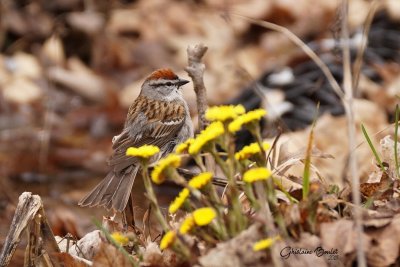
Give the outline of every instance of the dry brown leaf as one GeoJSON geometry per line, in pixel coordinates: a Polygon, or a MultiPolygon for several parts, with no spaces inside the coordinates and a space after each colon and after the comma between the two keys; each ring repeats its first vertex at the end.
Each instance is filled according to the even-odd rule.
{"type": "Polygon", "coordinates": [[[42,77],[42,68],[39,63],[39,62],[36,57],[30,54],[25,53],[21,52],[18,52],[13,56],[5,59],[4,63],[5,63],[8,70],[16,76],[21,77],[28,78],[37,79],[42,77]]]}
{"type": "Polygon", "coordinates": [[[370,266],[376,267],[385,266],[389,266],[397,262],[399,256],[400,236],[400,215],[396,215],[392,220],[390,224],[382,229],[375,229],[371,231],[366,231],[371,239],[371,244],[366,254],[369,267],[370,266]]]}
{"type": "Polygon", "coordinates": [[[60,65],[64,64],[65,60],[65,54],[63,44],[59,37],[57,36],[53,35],[48,39],[46,41],[42,47],[42,56],[47,60],[54,64],[60,65]]]}
{"type": "Polygon", "coordinates": [[[42,89],[33,82],[27,78],[19,77],[20,78],[15,78],[5,85],[3,89],[3,95],[5,100],[19,104],[25,104],[33,102],[40,99],[42,95],[42,89]]]}
{"type": "MultiPolygon", "coordinates": [[[[331,248],[339,250],[339,262],[350,264],[354,260],[356,256],[356,234],[354,225],[354,221],[342,219],[337,221],[328,223],[322,223],[320,228],[321,238],[321,242],[324,249],[331,249],[331,248]]],[[[362,246],[365,251],[369,251],[371,238],[364,233],[363,236],[363,244],[362,246]]]]}
{"type": "Polygon", "coordinates": [[[59,258],[64,267],[87,267],[92,265],[90,265],[85,263],[75,258],[69,254],[64,252],[62,252],[55,255],[59,258]]]}
{"type": "Polygon", "coordinates": [[[214,267],[228,266],[232,267],[249,266],[254,266],[252,267],[261,266],[265,266],[265,253],[261,251],[259,252],[252,252],[252,247],[255,242],[263,238],[262,234],[261,234],[259,225],[254,224],[251,226],[236,237],[226,242],[220,243],[214,248],[204,255],[199,258],[199,263],[204,267],[214,267]]]}
{"type": "Polygon", "coordinates": [[[103,243],[100,234],[102,233],[98,230],[96,230],[88,233],[83,237],[75,244],[70,240],[70,241],[66,238],[56,237],[61,251],[66,252],[68,246],[69,248],[68,252],[69,254],[84,258],[88,260],[92,260],[93,258],[98,252],[102,243],[103,243]],[[69,242],[69,246],[68,243],[69,242]]]}
{"type": "Polygon", "coordinates": [[[84,232],[83,232],[82,228],[80,228],[78,223],[79,219],[77,215],[70,210],[64,207],[56,206],[58,207],[51,211],[48,216],[50,223],[52,226],[53,233],[56,235],[62,236],[68,233],[74,236],[82,236],[84,232]]]}
{"type": "Polygon", "coordinates": [[[394,19],[398,21],[400,21],[400,2],[397,0],[386,0],[384,1],[386,8],[386,9],[392,19],[394,19]]]}
{"type": "Polygon", "coordinates": [[[140,29],[143,22],[138,14],[138,10],[134,9],[113,9],[110,14],[110,18],[108,22],[107,21],[106,31],[117,34],[123,32],[139,32],[140,29]]]}
{"type": "MultiPolygon", "coordinates": [[[[310,254],[296,254],[290,255],[286,260],[284,258],[285,266],[296,267],[319,266],[323,267],[328,265],[324,257],[325,256],[318,257],[314,252],[316,248],[321,247],[321,240],[316,236],[309,233],[302,233],[299,239],[299,241],[295,242],[289,242],[286,246],[281,248],[281,255],[287,254],[290,248],[294,249],[294,250],[298,249],[309,250],[313,252],[310,254]]],[[[325,247],[322,248],[326,249],[325,247]]]]}
{"type": "Polygon", "coordinates": [[[103,14],[95,12],[89,11],[90,12],[84,11],[86,12],[73,12],[67,15],[67,20],[70,25],[80,31],[82,31],[90,35],[97,33],[103,29],[105,22],[105,18],[104,20],[103,14]]]}
{"type": "Polygon", "coordinates": [[[163,266],[163,255],[157,243],[153,242],[151,242],[147,244],[145,249],[143,252],[143,262],[142,264],[146,266],[163,266]]]}
{"type": "Polygon", "coordinates": [[[366,227],[371,227],[378,228],[385,227],[391,223],[393,219],[393,217],[385,217],[381,218],[374,218],[368,219],[363,221],[363,225],[366,227]]]}
{"type": "Polygon", "coordinates": [[[116,248],[112,245],[106,243],[102,243],[100,247],[99,251],[95,256],[93,260],[93,266],[100,267],[130,267],[132,266],[130,262],[125,255],[124,255],[116,248]]]}
{"type": "MultiPolygon", "coordinates": [[[[347,124],[346,117],[334,117],[326,113],[316,121],[314,143],[315,147],[325,155],[331,155],[334,159],[326,158],[312,158],[312,164],[318,167],[318,171],[325,180],[331,183],[341,185],[343,181],[343,175],[347,169],[346,165],[348,154],[348,139],[346,130],[340,131],[332,129],[347,129],[347,124]]],[[[367,144],[359,126],[362,122],[367,129],[376,147],[376,143],[383,135],[382,133],[375,135],[373,134],[378,133],[388,125],[385,112],[377,105],[369,101],[356,99],[354,102],[355,122],[357,126],[356,139],[356,144],[363,144],[354,151],[358,162],[358,166],[360,177],[364,176],[377,168],[370,161],[364,159],[371,159],[372,153],[367,144]],[[374,113],[374,117],[369,115],[374,113]]],[[[279,153],[287,153],[288,156],[295,151],[300,151],[305,148],[304,141],[308,139],[309,129],[306,129],[300,132],[283,134],[278,141],[278,146],[286,142],[287,151],[283,150],[279,153]]],[[[304,169],[303,163],[291,166],[289,173],[296,177],[301,177],[304,169]]],[[[314,173],[311,178],[314,180],[320,179],[314,173]]],[[[287,157],[283,154],[281,154],[281,160],[287,157]]]]}
{"type": "Polygon", "coordinates": [[[113,217],[103,216],[102,225],[105,229],[107,231],[111,233],[116,232],[122,232],[123,229],[121,223],[120,223],[113,217]]]}
{"type": "Polygon", "coordinates": [[[105,101],[106,94],[105,90],[104,81],[98,76],[76,59],[71,59],[67,61],[71,69],[72,70],[67,70],[63,68],[59,67],[52,67],[48,69],[48,75],[51,80],[55,82],[63,85],[74,91],[78,94],[92,101],[97,102],[101,102],[105,101]]]}
{"type": "Polygon", "coordinates": [[[119,101],[122,107],[128,108],[132,103],[135,98],[139,95],[142,83],[144,82],[144,78],[140,80],[136,81],[129,84],[120,91],[118,97],[119,95],[119,101]]]}

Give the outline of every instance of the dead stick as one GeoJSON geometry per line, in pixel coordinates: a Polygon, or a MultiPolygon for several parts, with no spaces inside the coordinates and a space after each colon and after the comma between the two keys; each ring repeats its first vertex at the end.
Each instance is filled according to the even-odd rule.
{"type": "Polygon", "coordinates": [[[188,56],[188,67],[185,68],[186,71],[191,78],[193,82],[194,90],[196,94],[197,105],[198,113],[199,129],[203,130],[208,124],[205,118],[205,112],[207,108],[207,96],[203,78],[205,66],[201,61],[208,48],[202,44],[198,44],[196,45],[188,46],[187,50],[188,56]]]}
{"type": "Polygon", "coordinates": [[[0,267],[8,266],[9,263],[20,241],[22,232],[25,230],[29,223],[33,220],[36,215],[42,204],[40,197],[28,192],[24,192],[19,198],[19,202],[16,209],[10,229],[5,241],[5,243],[0,254],[0,267]]]}
{"type": "Polygon", "coordinates": [[[61,252],[58,245],[48,221],[44,211],[44,210],[43,206],[39,211],[39,213],[41,217],[41,221],[40,228],[41,234],[43,238],[44,244],[44,246],[49,255],[52,262],[55,267],[60,266],[61,266],[58,258],[53,256],[55,255],[52,253],[59,253],[61,252]]]}
{"type": "MultiPolygon", "coordinates": [[[[43,238],[43,242],[48,252],[60,252],[59,248],[49,225],[44,212],[42,202],[40,197],[29,192],[24,192],[19,198],[19,200],[13,219],[9,232],[6,238],[5,243],[0,254],[0,267],[7,267],[21,239],[22,232],[33,222],[32,227],[36,225],[41,229],[36,231],[32,229],[31,236],[35,236],[36,241],[41,237],[43,238]]],[[[33,254],[36,258],[38,254],[38,250],[39,243],[32,240],[31,241],[30,245],[34,245],[34,248],[28,246],[29,252],[27,255],[32,255],[32,248],[37,250],[33,254]]],[[[52,266],[60,266],[59,259],[52,257],[52,266]]]]}

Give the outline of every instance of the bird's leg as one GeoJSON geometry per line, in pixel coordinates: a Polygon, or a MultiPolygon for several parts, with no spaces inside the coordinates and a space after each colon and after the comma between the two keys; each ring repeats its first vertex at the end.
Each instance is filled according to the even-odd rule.
{"type": "Polygon", "coordinates": [[[123,212],[123,225],[124,231],[127,231],[129,227],[133,227],[131,228],[135,229],[135,224],[134,213],[133,204],[132,191],[128,200],[127,206],[126,206],[124,211],[123,212]]]}

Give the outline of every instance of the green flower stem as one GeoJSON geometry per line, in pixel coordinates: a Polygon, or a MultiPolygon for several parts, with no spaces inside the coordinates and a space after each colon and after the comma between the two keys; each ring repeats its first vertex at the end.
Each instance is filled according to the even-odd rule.
{"type": "Polygon", "coordinates": [[[193,158],[198,166],[200,167],[201,172],[205,172],[207,171],[206,167],[203,162],[201,157],[200,154],[197,154],[193,155],[193,158]]]}
{"type": "MultiPolygon", "coordinates": [[[[144,184],[147,194],[147,196],[151,203],[155,211],[156,216],[163,229],[164,232],[168,232],[170,229],[167,222],[160,209],[157,200],[156,196],[154,192],[153,187],[151,183],[148,171],[148,162],[146,161],[142,161],[142,173],[144,184]]],[[[183,258],[187,260],[190,259],[190,252],[188,248],[178,239],[174,243],[173,247],[175,252],[179,253],[183,258]]]]}
{"type": "Polygon", "coordinates": [[[287,236],[287,230],[282,213],[278,210],[277,203],[276,192],[274,188],[274,182],[272,177],[266,181],[266,186],[263,191],[267,191],[267,196],[268,202],[274,215],[273,217],[279,227],[282,236],[287,236]]]}
{"type": "Polygon", "coordinates": [[[219,196],[215,187],[212,183],[208,183],[204,188],[204,192],[209,193],[208,196],[209,194],[212,203],[214,207],[218,207],[216,208],[222,207],[224,206],[222,202],[220,197],[219,196]]]}
{"type": "MultiPolygon", "coordinates": [[[[269,210],[266,214],[266,220],[271,220],[269,219],[274,218],[280,229],[282,234],[286,236],[287,232],[283,217],[281,213],[277,207],[277,199],[273,179],[268,179],[266,182],[266,191],[261,185],[256,185],[256,192],[261,201],[261,209],[265,212],[269,210]],[[265,201],[265,197],[268,203],[267,205],[262,199],[265,201]],[[267,191],[267,194],[264,193],[267,191]],[[271,214],[274,213],[274,216],[271,214]],[[265,205],[262,204],[265,203],[265,205]]],[[[267,167],[267,161],[264,149],[262,145],[262,138],[260,132],[260,127],[258,122],[250,125],[249,129],[252,134],[256,139],[257,142],[260,147],[262,156],[261,161],[262,159],[263,166],[267,167]]],[[[270,227],[275,227],[270,225],[270,227]]]]}
{"type": "Polygon", "coordinates": [[[191,212],[193,211],[197,208],[195,204],[187,200],[183,203],[183,210],[184,210],[190,213],[191,212]]]}
{"type": "Polygon", "coordinates": [[[125,257],[126,257],[131,264],[131,265],[135,267],[139,267],[140,266],[138,262],[122,247],[119,243],[114,240],[108,231],[108,230],[103,227],[100,222],[99,222],[95,220],[94,223],[106,237],[124,256],[125,257]]]}
{"type": "Polygon", "coordinates": [[[288,191],[284,188],[281,182],[277,178],[273,177],[272,178],[273,180],[275,185],[279,188],[279,190],[283,192],[292,204],[295,203],[299,203],[299,202],[296,198],[292,197],[288,191]]]}
{"type": "Polygon", "coordinates": [[[220,157],[215,148],[215,146],[213,146],[210,152],[219,166],[220,166],[227,178],[228,183],[227,198],[231,205],[233,213],[228,213],[228,219],[230,234],[233,236],[240,232],[244,224],[244,219],[238,196],[240,196],[234,179],[233,172],[228,164],[220,157]]]}
{"type": "MultiPolygon", "coordinates": [[[[232,208],[234,216],[234,220],[236,223],[236,229],[234,233],[240,232],[247,227],[247,218],[243,215],[242,208],[241,204],[239,200],[239,191],[236,183],[235,174],[237,172],[236,168],[237,162],[234,157],[235,153],[235,145],[233,136],[229,132],[228,128],[228,124],[224,124],[225,132],[222,141],[222,145],[225,150],[228,154],[228,159],[225,163],[226,169],[226,174],[228,181],[228,188],[227,192],[228,196],[232,203],[232,208]]],[[[213,149],[213,153],[220,159],[220,157],[216,150],[214,145],[213,149]]]]}
{"type": "Polygon", "coordinates": [[[244,187],[244,190],[246,195],[250,202],[252,207],[257,211],[260,209],[260,206],[257,200],[256,199],[252,185],[253,184],[246,183],[244,187]]]}
{"type": "Polygon", "coordinates": [[[218,223],[216,224],[220,227],[219,231],[220,237],[223,241],[228,239],[228,234],[225,225],[224,220],[223,222],[224,210],[225,208],[217,192],[215,187],[212,183],[208,183],[203,189],[205,193],[209,193],[208,196],[209,196],[211,201],[211,205],[216,209],[218,214],[217,219],[218,223]]]}
{"type": "Polygon", "coordinates": [[[266,168],[267,164],[266,153],[263,147],[263,141],[260,132],[261,131],[258,123],[259,122],[250,124],[249,129],[251,133],[255,138],[260,148],[261,152],[261,159],[264,167],[265,166],[266,168]]]}
{"type": "Polygon", "coordinates": [[[204,227],[203,225],[203,227],[199,227],[196,231],[198,234],[198,235],[202,237],[202,239],[206,241],[207,243],[215,245],[218,244],[218,239],[217,241],[214,237],[207,233],[207,232],[204,227]]]}
{"type": "Polygon", "coordinates": [[[189,260],[191,259],[191,255],[190,251],[186,245],[185,246],[183,242],[178,236],[172,246],[173,250],[177,253],[181,255],[182,255],[185,260],[189,260]]]}
{"type": "Polygon", "coordinates": [[[167,232],[169,229],[168,225],[165,218],[162,213],[159,207],[150,179],[148,171],[148,166],[147,162],[143,162],[142,167],[142,173],[144,184],[147,194],[147,196],[151,203],[155,211],[156,216],[158,220],[162,227],[163,231],[167,232]]]}
{"type": "Polygon", "coordinates": [[[210,152],[211,154],[214,158],[216,162],[221,168],[223,172],[228,179],[228,183],[229,182],[230,176],[230,171],[228,169],[227,163],[221,158],[216,150],[215,146],[213,146],[210,148],[210,152]]]}
{"type": "Polygon", "coordinates": [[[187,182],[176,170],[171,168],[171,169],[168,174],[168,176],[172,179],[178,184],[184,187],[189,189],[192,195],[206,206],[213,207],[215,207],[218,213],[218,221],[221,226],[221,227],[215,229],[223,240],[226,240],[228,237],[225,226],[222,219],[223,213],[223,207],[222,203],[217,194],[214,187],[215,195],[214,197],[213,194],[210,194],[211,198],[211,202],[206,198],[202,196],[200,190],[190,187],[189,187],[187,182]],[[212,205],[212,200],[216,200],[217,205],[212,205]]]}

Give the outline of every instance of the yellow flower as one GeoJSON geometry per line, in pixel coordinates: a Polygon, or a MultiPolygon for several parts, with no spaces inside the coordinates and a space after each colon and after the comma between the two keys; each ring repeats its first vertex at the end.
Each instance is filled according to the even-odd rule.
{"type": "Polygon", "coordinates": [[[201,148],[206,144],[222,135],[224,132],[224,128],[223,123],[219,121],[211,123],[206,129],[205,129],[199,134],[198,134],[196,138],[190,146],[188,152],[192,155],[199,153],[201,148]]]}
{"type": "Polygon", "coordinates": [[[263,109],[255,109],[257,110],[250,111],[245,114],[240,116],[230,123],[228,126],[229,131],[232,133],[239,131],[243,125],[247,124],[253,121],[257,121],[261,119],[262,117],[266,115],[266,111],[263,109]]]}
{"type": "Polygon", "coordinates": [[[267,180],[271,175],[272,174],[270,170],[266,168],[254,168],[245,172],[243,176],[243,181],[248,183],[252,183],[256,181],[265,180],[267,180]]]}
{"type": "Polygon", "coordinates": [[[129,241],[128,237],[125,236],[119,232],[115,232],[111,234],[111,236],[114,241],[122,246],[127,245],[129,241]]]}
{"type": "Polygon", "coordinates": [[[158,153],[160,150],[157,146],[149,145],[144,145],[142,146],[137,148],[133,147],[129,147],[126,151],[126,156],[131,156],[144,158],[148,158],[158,153]]]}
{"type": "Polygon", "coordinates": [[[181,224],[179,229],[179,233],[183,235],[184,234],[186,234],[192,230],[195,224],[195,220],[194,222],[193,214],[192,216],[191,214],[187,216],[181,224]]]}
{"type": "Polygon", "coordinates": [[[188,183],[189,186],[194,188],[196,189],[200,189],[206,185],[212,178],[212,173],[208,172],[204,172],[192,178],[188,183]]]}
{"type": "Polygon", "coordinates": [[[187,188],[184,188],[174,200],[170,205],[169,208],[169,213],[173,214],[177,212],[177,211],[183,204],[189,196],[190,192],[187,188]]]}
{"type": "Polygon", "coordinates": [[[160,249],[164,250],[165,249],[171,246],[174,242],[176,238],[176,232],[171,230],[165,234],[161,240],[160,245],[160,249]]]}
{"type": "Polygon", "coordinates": [[[176,168],[180,166],[181,160],[181,159],[178,155],[171,153],[166,157],[158,161],[157,165],[154,168],[151,175],[152,181],[157,184],[161,184],[165,180],[165,176],[164,172],[168,167],[172,167],[176,168]]]}
{"type": "Polygon", "coordinates": [[[214,209],[212,208],[206,207],[204,208],[200,208],[196,210],[192,213],[194,220],[195,224],[199,226],[202,226],[207,225],[216,217],[216,213],[214,209]]]}
{"type": "Polygon", "coordinates": [[[229,119],[234,119],[239,115],[245,113],[245,108],[241,105],[233,106],[235,105],[227,105],[223,106],[215,106],[207,109],[206,113],[205,114],[205,118],[210,121],[225,121],[229,119]]]}
{"type": "Polygon", "coordinates": [[[176,147],[176,152],[179,153],[184,153],[189,147],[193,142],[195,140],[192,138],[187,139],[185,142],[184,142],[180,144],[176,147]]]}
{"type": "Polygon", "coordinates": [[[253,249],[254,251],[258,251],[266,249],[270,247],[278,240],[280,239],[280,236],[277,236],[273,238],[269,238],[263,239],[257,242],[253,245],[253,249]]]}
{"type": "MultiPolygon", "coordinates": [[[[258,143],[253,143],[249,145],[242,148],[239,152],[235,153],[235,156],[236,160],[243,160],[248,158],[253,155],[262,152],[258,143]]],[[[270,148],[270,144],[266,142],[262,143],[264,151],[268,150],[270,148]]]]}

